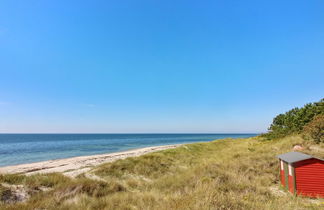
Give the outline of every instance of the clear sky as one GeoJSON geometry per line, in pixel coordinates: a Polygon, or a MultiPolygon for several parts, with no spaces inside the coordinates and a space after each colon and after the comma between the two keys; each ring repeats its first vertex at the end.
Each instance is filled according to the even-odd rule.
{"type": "Polygon", "coordinates": [[[25,132],[73,133],[84,132],[122,133],[227,132],[265,132],[275,115],[306,103],[317,101],[324,97],[324,0],[283,0],[262,1],[214,0],[208,1],[146,0],[90,0],[86,1],[58,0],[1,0],[0,5],[0,133],[25,132]]]}

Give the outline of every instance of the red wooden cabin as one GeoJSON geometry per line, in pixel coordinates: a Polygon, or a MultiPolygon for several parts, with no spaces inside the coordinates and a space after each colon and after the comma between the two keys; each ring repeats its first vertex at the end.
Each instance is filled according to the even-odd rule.
{"type": "Polygon", "coordinates": [[[280,176],[281,184],[291,192],[300,195],[311,197],[324,197],[324,160],[313,157],[312,156],[297,152],[290,152],[277,156],[280,161],[280,176]]]}

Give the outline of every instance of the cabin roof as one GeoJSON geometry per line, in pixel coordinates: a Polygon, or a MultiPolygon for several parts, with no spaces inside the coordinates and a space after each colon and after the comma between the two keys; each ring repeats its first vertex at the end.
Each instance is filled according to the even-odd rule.
{"type": "Polygon", "coordinates": [[[280,159],[288,163],[292,163],[313,158],[312,156],[298,152],[290,152],[276,156],[280,159]]]}

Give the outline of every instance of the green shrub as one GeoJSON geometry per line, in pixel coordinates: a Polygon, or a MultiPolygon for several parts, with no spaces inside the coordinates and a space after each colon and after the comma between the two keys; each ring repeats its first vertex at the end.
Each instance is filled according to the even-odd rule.
{"type": "Polygon", "coordinates": [[[324,99],[322,99],[318,102],[306,104],[303,108],[294,108],[283,114],[279,114],[274,118],[272,123],[269,128],[269,132],[261,136],[266,137],[264,138],[271,139],[282,138],[289,135],[294,134],[298,134],[302,133],[304,127],[313,120],[316,116],[324,114],[324,99]]]}
{"type": "Polygon", "coordinates": [[[304,127],[304,136],[306,139],[309,138],[313,139],[316,143],[324,142],[324,114],[315,116],[313,120],[304,127]]]}

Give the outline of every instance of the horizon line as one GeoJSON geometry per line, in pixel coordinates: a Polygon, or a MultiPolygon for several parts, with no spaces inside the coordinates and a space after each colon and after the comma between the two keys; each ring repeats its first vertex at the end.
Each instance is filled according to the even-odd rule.
{"type": "Polygon", "coordinates": [[[144,132],[140,132],[120,133],[108,133],[102,132],[94,133],[88,132],[90,133],[78,133],[74,132],[68,133],[70,132],[64,133],[66,132],[59,133],[61,132],[54,133],[48,132],[50,133],[45,132],[41,133],[32,133],[34,132],[26,133],[21,133],[17,132],[19,133],[0,133],[0,135],[3,134],[260,134],[264,132],[169,132],[161,132],[163,133],[157,132],[151,132],[146,133],[144,132]]]}

